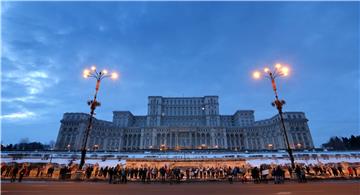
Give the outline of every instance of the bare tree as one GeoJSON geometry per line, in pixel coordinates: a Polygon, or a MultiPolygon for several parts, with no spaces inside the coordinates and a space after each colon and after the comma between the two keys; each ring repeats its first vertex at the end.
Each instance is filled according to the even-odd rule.
{"type": "Polygon", "coordinates": [[[27,137],[25,138],[20,139],[19,143],[29,143],[29,138],[27,137]]]}
{"type": "Polygon", "coordinates": [[[52,139],[49,143],[50,149],[53,149],[55,146],[55,141],[53,140],[52,139]]]}

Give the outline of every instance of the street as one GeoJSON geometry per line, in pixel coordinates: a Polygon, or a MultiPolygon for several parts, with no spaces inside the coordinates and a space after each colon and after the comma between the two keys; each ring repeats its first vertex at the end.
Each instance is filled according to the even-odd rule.
{"type": "Polygon", "coordinates": [[[213,183],[209,182],[205,183],[198,183],[164,184],[143,184],[139,183],[119,184],[109,184],[102,182],[50,182],[44,181],[38,182],[30,181],[26,181],[23,183],[7,183],[2,182],[1,187],[1,194],[49,194],[53,195],[58,194],[64,194],[68,195],[73,194],[119,194],[134,195],[145,194],[154,195],[152,194],[160,195],[164,194],[169,195],[178,195],[182,194],[189,195],[200,195],[204,194],[208,195],[217,194],[225,195],[238,194],[247,194],[252,195],[263,194],[286,195],[304,195],[308,194],[327,195],[339,194],[344,195],[360,195],[360,181],[341,181],[311,182],[303,184],[296,183],[276,184],[268,183],[270,184],[246,184],[236,183],[232,184],[226,183],[213,183]]]}

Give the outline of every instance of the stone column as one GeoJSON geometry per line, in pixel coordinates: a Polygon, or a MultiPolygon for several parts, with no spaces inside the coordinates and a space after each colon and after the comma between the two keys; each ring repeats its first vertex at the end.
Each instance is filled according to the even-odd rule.
{"type": "Polygon", "coordinates": [[[139,134],[135,134],[134,138],[134,142],[133,147],[136,148],[140,145],[139,144],[138,142],[139,142],[138,138],[140,135],[139,134]]]}
{"type": "Polygon", "coordinates": [[[175,135],[175,147],[179,145],[178,140],[178,132],[176,132],[175,135]]]}
{"type": "Polygon", "coordinates": [[[153,147],[153,148],[157,147],[155,146],[156,142],[156,130],[154,129],[152,129],[152,140],[151,144],[153,147]]]}
{"type": "Polygon", "coordinates": [[[210,143],[211,147],[214,147],[215,145],[215,129],[211,129],[210,136],[211,141],[210,139],[211,142],[210,143]]]}
{"type": "Polygon", "coordinates": [[[173,148],[172,138],[173,136],[173,134],[170,130],[169,135],[170,133],[170,137],[169,140],[170,138],[169,143],[169,147],[172,148],[173,148]]]}
{"type": "Polygon", "coordinates": [[[189,131],[189,141],[190,139],[189,143],[189,147],[192,148],[193,144],[192,146],[192,131],[189,131]]]}
{"type": "Polygon", "coordinates": [[[123,139],[123,135],[121,132],[119,138],[118,144],[119,142],[118,149],[120,152],[122,149],[123,139]]]}
{"type": "Polygon", "coordinates": [[[102,146],[99,147],[102,147],[104,150],[108,150],[107,143],[108,145],[108,140],[106,136],[104,137],[103,138],[104,142],[103,142],[102,146]]]}
{"type": "Polygon", "coordinates": [[[197,134],[198,134],[195,130],[195,141],[194,145],[196,148],[199,144],[198,143],[198,139],[197,134]]]}
{"type": "Polygon", "coordinates": [[[131,148],[133,135],[131,134],[129,134],[128,137],[127,147],[130,148],[131,148]]]}
{"type": "Polygon", "coordinates": [[[245,150],[249,149],[248,138],[247,134],[245,132],[244,135],[244,146],[245,150]]]}
{"type": "Polygon", "coordinates": [[[227,140],[226,131],[227,130],[223,129],[223,134],[224,138],[223,136],[224,144],[223,148],[224,148],[228,149],[228,145],[227,140]]]}
{"type": "Polygon", "coordinates": [[[141,131],[140,142],[139,148],[141,149],[144,149],[144,129],[142,127],[141,131]]]}

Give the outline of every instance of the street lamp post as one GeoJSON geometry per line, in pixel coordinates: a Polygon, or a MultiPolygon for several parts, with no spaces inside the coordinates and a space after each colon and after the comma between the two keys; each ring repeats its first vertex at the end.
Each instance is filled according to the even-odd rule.
{"type": "MultiPolygon", "coordinates": [[[[274,69],[272,70],[271,71],[268,67],[264,68],[265,76],[271,80],[273,90],[275,94],[275,101],[271,103],[278,111],[280,118],[281,122],[287,149],[291,163],[292,168],[294,169],[295,167],[293,152],[290,146],[284,122],[282,109],[284,104],[285,104],[285,101],[278,98],[278,94],[276,85],[275,78],[283,76],[287,76],[289,72],[288,68],[283,66],[280,64],[276,64],[274,69]]],[[[259,79],[261,76],[261,72],[257,71],[256,70],[253,74],[254,79],[259,79]]]]}
{"type": "Polygon", "coordinates": [[[107,77],[109,77],[113,79],[117,79],[118,75],[114,72],[110,74],[108,74],[107,70],[103,70],[99,72],[97,71],[95,66],[91,66],[91,70],[85,69],[83,73],[84,78],[94,77],[96,80],[95,94],[93,100],[90,100],[87,102],[90,107],[90,115],[88,125],[85,132],[85,137],[81,150],[81,159],[79,167],[79,169],[82,169],[83,165],[85,164],[86,148],[89,133],[92,127],[92,123],[94,112],[96,108],[96,107],[100,106],[100,102],[97,101],[97,96],[99,89],[101,80],[107,77]]]}

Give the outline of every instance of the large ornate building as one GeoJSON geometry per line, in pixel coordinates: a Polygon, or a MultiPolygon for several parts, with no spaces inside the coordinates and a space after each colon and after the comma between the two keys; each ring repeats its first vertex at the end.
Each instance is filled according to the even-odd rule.
{"type": "MultiPolygon", "coordinates": [[[[237,150],[248,150],[285,149],[285,142],[278,114],[269,119],[255,121],[254,110],[238,110],[232,115],[219,115],[219,109],[218,96],[190,97],[172,97],[148,96],[148,111],[147,115],[141,116],[135,116],[129,111],[113,111],[113,121],[106,121],[97,119],[93,120],[93,125],[89,135],[89,139],[87,143],[87,148],[108,151],[128,151],[142,149],[184,149],[213,148],[237,150]]],[[[85,137],[85,132],[88,122],[89,114],[81,113],[64,113],[56,143],[56,149],[61,150],[76,150],[80,149],[85,137]]],[[[304,112],[285,112],[283,115],[291,147],[307,149],[314,147],[312,139],[304,112]]]]}

